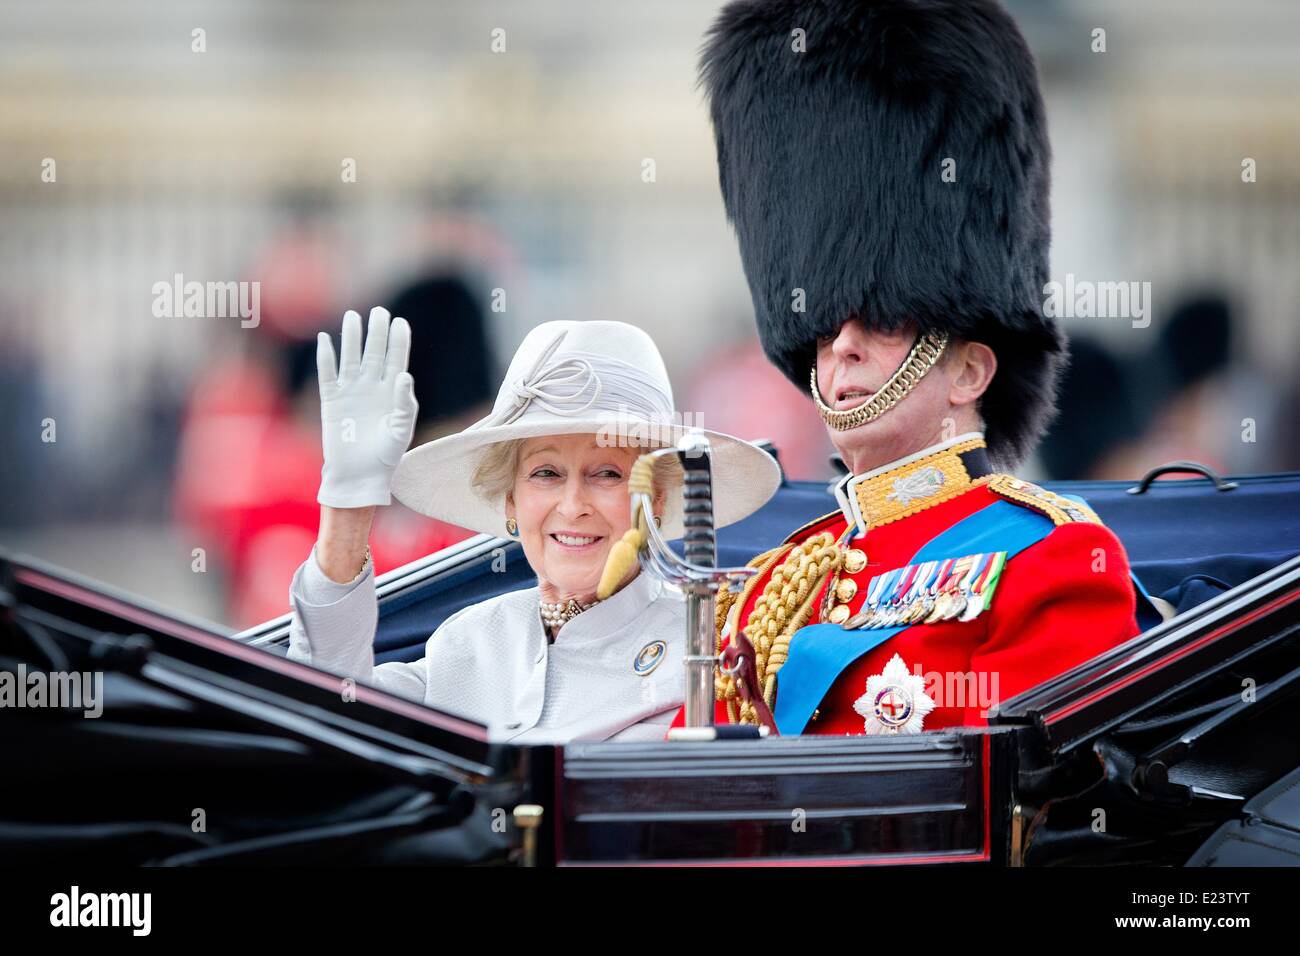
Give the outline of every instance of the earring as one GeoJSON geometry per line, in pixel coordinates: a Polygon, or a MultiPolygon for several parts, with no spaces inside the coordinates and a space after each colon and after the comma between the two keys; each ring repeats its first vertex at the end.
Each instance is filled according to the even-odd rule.
{"type": "Polygon", "coordinates": [[[518,537],[519,535],[518,527],[516,519],[512,517],[506,519],[505,525],[508,534],[513,537],[518,537]]]}

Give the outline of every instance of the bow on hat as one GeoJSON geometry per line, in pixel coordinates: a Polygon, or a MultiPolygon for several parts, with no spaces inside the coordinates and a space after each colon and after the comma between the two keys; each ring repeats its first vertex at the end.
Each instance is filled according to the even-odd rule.
{"type": "Polygon", "coordinates": [[[513,402],[493,412],[469,428],[477,429],[506,425],[517,421],[534,401],[552,414],[570,416],[589,410],[598,400],[602,390],[601,378],[588,360],[577,358],[569,358],[545,367],[568,333],[566,329],[558,333],[540,355],[528,372],[511,385],[513,402]],[[579,406],[574,404],[590,387],[592,394],[585,404],[579,406]],[[570,391],[562,388],[575,382],[570,391]]]}

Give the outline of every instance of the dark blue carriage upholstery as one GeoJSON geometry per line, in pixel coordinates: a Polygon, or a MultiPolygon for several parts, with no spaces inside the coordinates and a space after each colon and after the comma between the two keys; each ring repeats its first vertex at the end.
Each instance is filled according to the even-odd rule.
{"type": "MultiPolygon", "coordinates": [[[[1157,480],[1145,494],[1134,496],[1126,492],[1135,482],[1047,482],[1045,488],[1085,498],[1126,546],[1134,572],[1150,594],[1164,598],[1182,612],[1300,553],[1300,473],[1233,478],[1239,487],[1219,493],[1206,478],[1157,480]]],[[[535,583],[518,545],[511,544],[493,571],[491,557],[483,558],[451,576],[381,602],[376,661],[413,660],[422,656],[424,643],[441,621],[457,610],[507,590],[528,587],[535,583]]],[[[742,522],[719,531],[719,563],[737,566],[780,542],[791,530],[837,507],[825,484],[788,481],[764,509],[742,522]]]]}

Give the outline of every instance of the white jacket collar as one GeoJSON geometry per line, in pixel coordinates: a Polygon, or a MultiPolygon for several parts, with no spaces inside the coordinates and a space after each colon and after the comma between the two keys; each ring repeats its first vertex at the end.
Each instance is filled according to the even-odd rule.
{"type": "Polygon", "coordinates": [[[630,582],[613,595],[574,617],[562,626],[556,635],[556,643],[563,642],[567,644],[606,637],[632,623],[658,598],[664,586],[663,581],[642,569],[630,582]]]}

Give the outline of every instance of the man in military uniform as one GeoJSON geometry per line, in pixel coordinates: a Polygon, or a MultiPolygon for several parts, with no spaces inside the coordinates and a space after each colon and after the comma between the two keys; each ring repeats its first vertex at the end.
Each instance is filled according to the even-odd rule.
{"type": "Polygon", "coordinates": [[[719,596],[719,649],[740,630],[753,645],[757,696],[746,701],[735,676],[719,670],[717,721],[757,723],[770,711],[780,733],[903,733],[984,722],[993,706],[1136,635],[1135,594],[1124,549],[1085,504],[1006,474],[1032,449],[1050,420],[1065,340],[1040,306],[1048,274],[1048,140],[1033,58],[1012,19],[992,0],[739,0],[725,7],[709,34],[701,66],[715,132],[724,205],[737,234],[765,352],[815,402],[850,473],[834,489],[840,508],[794,531],[781,546],[753,559],[760,572],[738,596],[719,596]]]}

